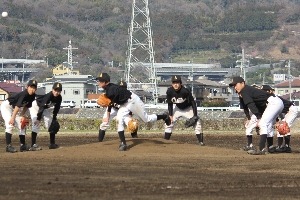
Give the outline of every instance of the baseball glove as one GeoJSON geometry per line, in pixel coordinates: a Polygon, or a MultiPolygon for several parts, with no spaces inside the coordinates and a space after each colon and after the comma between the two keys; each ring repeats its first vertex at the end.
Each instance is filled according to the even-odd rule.
{"type": "Polygon", "coordinates": [[[111,100],[105,95],[107,94],[101,94],[98,99],[97,102],[97,104],[103,107],[107,107],[111,105],[111,100]]]}
{"type": "Polygon", "coordinates": [[[186,128],[196,125],[197,122],[199,118],[198,116],[193,116],[193,117],[187,120],[186,119],[185,126],[186,128]]]}
{"type": "Polygon", "coordinates": [[[133,133],[137,132],[138,128],[138,120],[132,118],[128,123],[128,124],[127,128],[128,132],[133,133]]]}
{"type": "Polygon", "coordinates": [[[21,117],[20,121],[21,127],[21,129],[25,129],[27,125],[28,127],[29,124],[29,119],[25,117],[21,117]]]}
{"type": "Polygon", "coordinates": [[[48,132],[51,134],[56,134],[59,130],[60,129],[60,125],[57,120],[52,120],[52,121],[48,129],[48,132]]]}
{"type": "Polygon", "coordinates": [[[256,134],[259,135],[260,135],[260,128],[259,127],[255,127],[256,134]]]}
{"type": "Polygon", "coordinates": [[[279,134],[281,135],[285,135],[290,132],[290,129],[286,121],[281,121],[276,123],[276,128],[279,134]]]}

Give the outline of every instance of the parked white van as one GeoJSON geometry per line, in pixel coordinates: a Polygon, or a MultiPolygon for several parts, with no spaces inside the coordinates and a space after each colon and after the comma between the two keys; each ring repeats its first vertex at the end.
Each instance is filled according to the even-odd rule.
{"type": "Polygon", "coordinates": [[[101,107],[97,104],[97,100],[88,100],[83,104],[82,103],[81,108],[99,108],[101,107]]]}
{"type": "Polygon", "coordinates": [[[61,108],[67,107],[68,108],[74,108],[76,105],[75,101],[71,101],[67,100],[66,101],[62,101],[61,106],[61,108]]]}

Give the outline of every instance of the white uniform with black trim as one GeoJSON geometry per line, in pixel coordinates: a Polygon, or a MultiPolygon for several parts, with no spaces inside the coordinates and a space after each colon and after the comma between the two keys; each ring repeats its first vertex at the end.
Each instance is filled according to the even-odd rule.
{"type": "MultiPolygon", "coordinates": [[[[192,118],[193,116],[197,116],[197,109],[196,104],[193,97],[191,93],[188,89],[183,86],[181,86],[181,88],[177,91],[172,87],[168,88],[167,93],[166,91],[167,96],[168,108],[170,117],[171,116],[173,116],[173,121],[169,126],[165,124],[165,133],[172,133],[172,131],[177,120],[181,118],[186,120],[192,118]]],[[[199,134],[203,132],[202,131],[201,120],[198,120],[195,126],[195,134],[199,134]]]]}
{"type": "MultiPolygon", "coordinates": [[[[283,101],[284,107],[282,113],[283,115],[284,113],[284,119],[283,117],[282,121],[286,121],[289,127],[291,127],[292,126],[294,122],[297,117],[298,113],[298,109],[297,108],[293,103],[293,102],[287,100],[280,97],[279,98],[283,101]]],[[[280,135],[277,131],[277,137],[284,137],[282,136],[284,135],[280,135]]],[[[285,136],[291,135],[289,131],[285,136]]]]}
{"type": "MultiPolygon", "coordinates": [[[[48,109],[45,109],[43,112],[42,117],[44,120],[44,124],[47,131],[52,121],[52,116],[48,109]]],[[[36,101],[34,101],[31,108],[29,109],[31,116],[32,122],[34,122],[37,120],[37,115],[39,110],[39,106],[38,106],[36,101]]],[[[32,124],[32,131],[38,133],[39,133],[40,129],[40,125],[36,125],[33,123],[32,124]]]]}
{"type": "MultiPolygon", "coordinates": [[[[32,103],[35,99],[35,94],[31,95],[30,96],[27,90],[23,90],[23,91],[14,95],[10,97],[1,104],[1,113],[3,118],[5,122],[5,132],[12,134],[12,132],[14,128],[14,126],[9,124],[15,105],[16,106],[24,109],[24,107],[30,108],[32,105],[32,103]]],[[[18,113],[15,119],[15,123],[14,124],[19,130],[19,135],[25,135],[26,131],[26,129],[21,129],[21,122],[20,124],[21,117],[18,113]]]]}
{"type": "Polygon", "coordinates": [[[250,120],[246,128],[246,135],[251,135],[254,127],[256,127],[257,122],[260,129],[260,135],[266,135],[273,138],[274,134],[273,124],[275,123],[277,117],[282,111],[284,106],[282,100],[278,97],[273,94],[268,93],[259,89],[246,85],[240,93],[240,103],[245,113],[248,120],[250,120]],[[250,116],[249,109],[253,114],[255,116],[250,116]]]}
{"type": "Polygon", "coordinates": [[[32,131],[36,133],[39,133],[40,129],[40,124],[36,125],[34,122],[38,119],[40,121],[43,117],[45,127],[48,131],[49,126],[50,126],[53,119],[57,120],[56,119],[58,112],[59,112],[62,100],[62,95],[54,96],[52,91],[51,91],[46,94],[37,96],[35,101],[33,101],[31,109],[30,107],[29,109],[32,121],[32,131]],[[52,107],[54,107],[53,112],[53,118],[51,113],[48,109],[52,107]]]}
{"type": "MultiPolygon", "coordinates": [[[[115,119],[118,113],[119,109],[119,108],[112,107],[109,112],[107,107],[107,110],[106,108],[104,115],[103,113],[103,118],[106,118],[107,117],[107,113],[110,112],[110,114],[108,122],[102,122],[100,125],[100,130],[104,130],[104,131],[108,129],[110,126],[110,124],[111,120],[115,119]]],[[[129,117],[125,117],[124,122],[127,127],[129,121],[131,120],[131,116],[127,116],[129,117]]]]}
{"type": "Polygon", "coordinates": [[[137,95],[121,86],[111,83],[110,83],[104,88],[106,92],[106,96],[114,103],[120,105],[119,109],[116,116],[118,124],[117,130],[118,132],[123,131],[124,131],[126,121],[130,116],[130,112],[136,117],[140,119],[144,122],[152,122],[157,121],[157,115],[155,114],[148,115],[145,110],[145,106],[143,102],[137,95]]]}
{"type": "Polygon", "coordinates": [[[21,122],[21,117],[18,113],[15,119],[15,125],[8,124],[11,118],[13,112],[13,108],[9,103],[9,101],[5,100],[1,105],[1,113],[5,123],[5,132],[12,134],[14,127],[17,127],[19,130],[19,135],[25,135],[26,133],[26,129],[21,129],[21,125],[20,120],[21,122]]]}
{"type": "Polygon", "coordinates": [[[257,123],[258,121],[256,116],[254,115],[252,115],[250,120],[249,120],[247,124],[245,124],[246,132],[246,136],[253,135],[253,129],[257,127],[257,123]]]}

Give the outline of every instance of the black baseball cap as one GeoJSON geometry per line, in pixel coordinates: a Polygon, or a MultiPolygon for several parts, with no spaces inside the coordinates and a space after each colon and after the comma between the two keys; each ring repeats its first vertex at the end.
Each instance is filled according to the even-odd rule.
{"type": "Polygon", "coordinates": [[[253,84],[251,86],[258,89],[262,89],[261,88],[259,85],[253,84]]]}
{"type": "Polygon", "coordinates": [[[180,82],[181,84],[181,76],[179,75],[173,75],[171,79],[172,82],[180,82]]]}
{"type": "Polygon", "coordinates": [[[62,84],[58,82],[55,82],[53,85],[52,89],[59,91],[62,91],[62,84]]]}
{"type": "Polygon", "coordinates": [[[271,86],[267,85],[262,85],[261,90],[267,91],[271,91],[274,90],[271,86]]]}
{"type": "Polygon", "coordinates": [[[27,84],[27,86],[33,86],[37,87],[37,83],[38,84],[36,80],[29,80],[27,84]]]}
{"type": "Polygon", "coordinates": [[[234,86],[238,83],[240,83],[245,82],[243,78],[241,77],[233,77],[232,81],[229,85],[230,87],[234,86]]]}
{"type": "Polygon", "coordinates": [[[127,83],[124,81],[122,80],[117,84],[123,87],[127,88],[127,83]]]}
{"type": "Polygon", "coordinates": [[[110,82],[110,76],[106,73],[99,73],[98,77],[96,79],[97,81],[104,82],[110,82]]]}

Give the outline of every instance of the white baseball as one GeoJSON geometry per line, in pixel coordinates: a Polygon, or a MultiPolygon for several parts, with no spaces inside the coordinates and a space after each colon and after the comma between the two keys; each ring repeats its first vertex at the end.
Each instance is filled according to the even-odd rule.
{"type": "Polygon", "coordinates": [[[6,12],[2,12],[2,17],[7,17],[8,15],[8,13],[6,12]]]}

